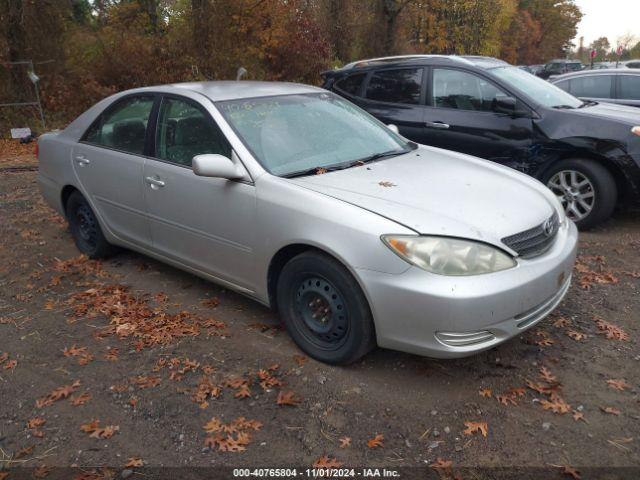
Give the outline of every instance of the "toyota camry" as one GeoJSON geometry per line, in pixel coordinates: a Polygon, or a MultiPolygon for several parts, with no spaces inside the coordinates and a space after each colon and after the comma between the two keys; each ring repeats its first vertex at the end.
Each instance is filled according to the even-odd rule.
{"type": "Polygon", "coordinates": [[[248,296],[277,310],[293,341],[310,356],[333,365],[353,362],[377,346],[436,357],[459,357],[488,349],[536,325],[558,305],[569,288],[576,251],[577,231],[554,194],[541,183],[514,170],[475,157],[413,143],[345,99],[321,89],[297,84],[241,81],[189,83],[134,89],[103,99],[62,130],[42,135],[38,141],[39,185],[46,201],[65,216],[78,249],[91,258],[103,258],[123,247],[151,256],[248,296]]]}

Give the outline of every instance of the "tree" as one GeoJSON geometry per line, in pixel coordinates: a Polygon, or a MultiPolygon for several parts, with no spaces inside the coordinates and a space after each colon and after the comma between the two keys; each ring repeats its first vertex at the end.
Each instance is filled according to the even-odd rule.
{"type": "Polygon", "coordinates": [[[597,61],[601,61],[605,60],[611,49],[609,41],[606,37],[600,37],[592,42],[590,45],[590,49],[596,51],[596,56],[594,60],[597,61]]]}

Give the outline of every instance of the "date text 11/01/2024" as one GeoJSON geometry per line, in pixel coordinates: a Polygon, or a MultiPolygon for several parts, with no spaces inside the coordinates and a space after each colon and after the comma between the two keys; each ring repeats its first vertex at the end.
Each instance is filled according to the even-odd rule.
{"type": "Polygon", "coordinates": [[[383,468],[364,468],[360,469],[344,468],[317,468],[295,469],[263,468],[256,469],[233,469],[233,477],[237,478],[248,477],[263,477],[292,478],[296,477],[317,478],[353,478],[357,477],[366,478],[388,478],[399,477],[400,473],[396,470],[383,468]]]}

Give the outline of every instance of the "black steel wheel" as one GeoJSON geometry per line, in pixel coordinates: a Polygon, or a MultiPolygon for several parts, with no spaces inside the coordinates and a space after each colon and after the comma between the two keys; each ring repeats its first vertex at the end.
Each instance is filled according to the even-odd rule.
{"type": "Polygon", "coordinates": [[[116,251],[115,247],[108,242],[104,236],[99,223],[94,213],[89,204],[79,191],[75,191],[69,197],[66,204],[66,214],[72,236],[78,249],[84,254],[93,259],[101,258],[105,258],[111,255],[116,251]]]}
{"type": "Polygon", "coordinates": [[[375,346],[375,332],[371,313],[365,297],[356,281],[347,269],[331,257],[315,251],[303,253],[292,259],[285,265],[279,277],[277,289],[278,308],[287,330],[297,345],[310,356],[324,362],[332,364],[348,364],[362,357],[375,346]]]}

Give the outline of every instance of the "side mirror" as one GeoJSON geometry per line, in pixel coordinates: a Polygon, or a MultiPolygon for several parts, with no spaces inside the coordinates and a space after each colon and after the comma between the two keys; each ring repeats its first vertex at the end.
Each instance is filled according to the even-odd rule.
{"type": "Polygon", "coordinates": [[[512,115],[516,113],[516,104],[517,102],[515,98],[506,96],[499,96],[494,99],[493,108],[495,112],[508,114],[512,115]]]}
{"type": "Polygon", "coordinates": [[[244,178],[245,175],[241,168],[235,164],[228,158],[219,154],[203,154],[193,157],[192,164],[192,168],[195,175],[206,177],[223,178],[231,180],[244,178]]]}
{"type": "Polygon", "coordinates": [[[392,124],[388,124],[387,127],[390,130],[397,134],[399,134],[400,133],[398,127],[396,125],[392,124]]]}

